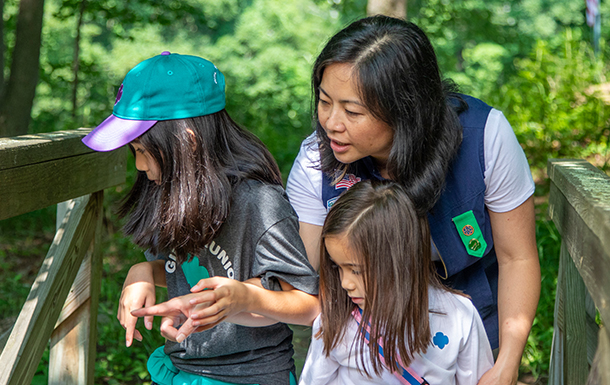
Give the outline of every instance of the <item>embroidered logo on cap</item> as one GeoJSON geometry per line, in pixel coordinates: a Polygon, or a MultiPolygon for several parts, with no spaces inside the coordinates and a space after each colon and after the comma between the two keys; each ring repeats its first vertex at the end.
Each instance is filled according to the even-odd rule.
{"type": "Polygon", "coordinates": [[[115,105],[119,102],[123,94],[123,85],[122,83],[117,93],[116,99],[115,101],[115,105]]]}

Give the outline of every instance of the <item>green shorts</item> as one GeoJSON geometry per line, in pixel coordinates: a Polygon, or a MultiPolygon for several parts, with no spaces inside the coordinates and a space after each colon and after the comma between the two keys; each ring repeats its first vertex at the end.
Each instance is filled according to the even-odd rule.
{"type": "MultiPolygon", "coordinates": [[[[147,367],[153,382],[160,385],[239,385],[241,384],[230,383],[182,371],[176,368],[171,361],[170,357],[164,353],[164,346],[161,346],[152,353],[147,363],[147,367]]],[[[291,372],[290,377],[290,385],[296,385],[296,380],[291,372]]],[[[251,385],[258,385],[256,384],[248,384],[251,385]]]]}

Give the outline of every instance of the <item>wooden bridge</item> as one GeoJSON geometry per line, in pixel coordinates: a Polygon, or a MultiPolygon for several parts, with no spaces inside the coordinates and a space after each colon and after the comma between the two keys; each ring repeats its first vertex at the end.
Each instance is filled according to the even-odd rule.
{"type": "MultiPolygon", "coordinates": [[[[96,247],[101,228],[103,189],[125,182],[125,148],[107,153],[93,152],[79,141],[88,131],[71,131],[0,139],[0,220],[63,202],[66,214],[58,214],[58,229],[52,244],[11,333],[0,342],[0,385],[30,383],[46,346],[50,342],[49,384],[93,384],[96,343],[97,304],[100,286],[101,257],[96,247]]],[[[610,335],[604,326],[610,317],[610,178],[590,164],[581,160],[550,160],[548,169],[551,185],[548,213],[562,235],[562,243],[555,309],[555,329],[551,362],[550,384],[582,385],[587,384],[610,384],[610,335]]]]}
{"type": "Polygon", "coordinates": [[[98,296],[100,291],[101,261],[97,246],[101,228],[103,189],[125,182],[126,158],[125,149],[104,153],[91,151],[80,141],[88,129],[0,139],[0,220],[67,201],[58,206],[58,229],[24,305],[9,335],[1,341],[0,370],[0,384],[30,384],[45,349],[50,342],[49,385],[93,384],[95,364],[98,296]]]}

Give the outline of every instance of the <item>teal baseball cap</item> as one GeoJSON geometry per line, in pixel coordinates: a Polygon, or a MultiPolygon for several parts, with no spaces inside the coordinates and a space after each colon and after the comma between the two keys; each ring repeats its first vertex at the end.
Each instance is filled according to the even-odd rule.
{"type": "Polygon", "coordinates": [[[224,75],[209,61],[197,56],[174,54],[166,51],[158,55],[141,62],[127,73],[118,91],[112,115],[82,139],[84,144],[96,151],[110,151],[120,147],[139,137],[159,121],[190,118],[217,113],[226,107],[224,75]]]}

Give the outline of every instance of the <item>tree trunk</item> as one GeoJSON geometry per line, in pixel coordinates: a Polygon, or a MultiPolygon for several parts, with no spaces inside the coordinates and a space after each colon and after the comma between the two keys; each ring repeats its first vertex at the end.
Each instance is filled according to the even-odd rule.
{"type": "Polygon", "coordinates": [[[79,14],[77,22],[76,33],[76,37],[74,46],[73,67],[73,73],[74,81],[73,79],[72,98],[72,117],[76,118],[77,109],[78,105],[77,95],[78,87],[79,63],[80,65],[79,57],[80,47],[81,33],[81,29],[83,21],[83,18],[86,7],[86,0],[82,0],[80,6],[79,14]]]}
{"type": "Polygon", "coordinates": [[[39,71],[41,36],[43,20],[44,0],[21,0],[16,28],[15,46],[12,55],[10,76],[3,93],[0,97],[0,136],[13,136],[26,134],[31,118],[31,111],[39,76],[39,71]]]}
{"type": "Polygon", "coordinates": [[[367,9],[367,14],[371,16],[379,14],[390,16],[403,19],[406,19],[407,0],[368,0],[367,9]]]}
{"type": "Polygon", "coordinates": [[[5,66],[4,57],[5,48],[4,43],[4,20],[3,16],[4,6],[4,0],[0,0],[0,101],[2,101],[2,97],[4,86],[4,64],[5,66]]]}

